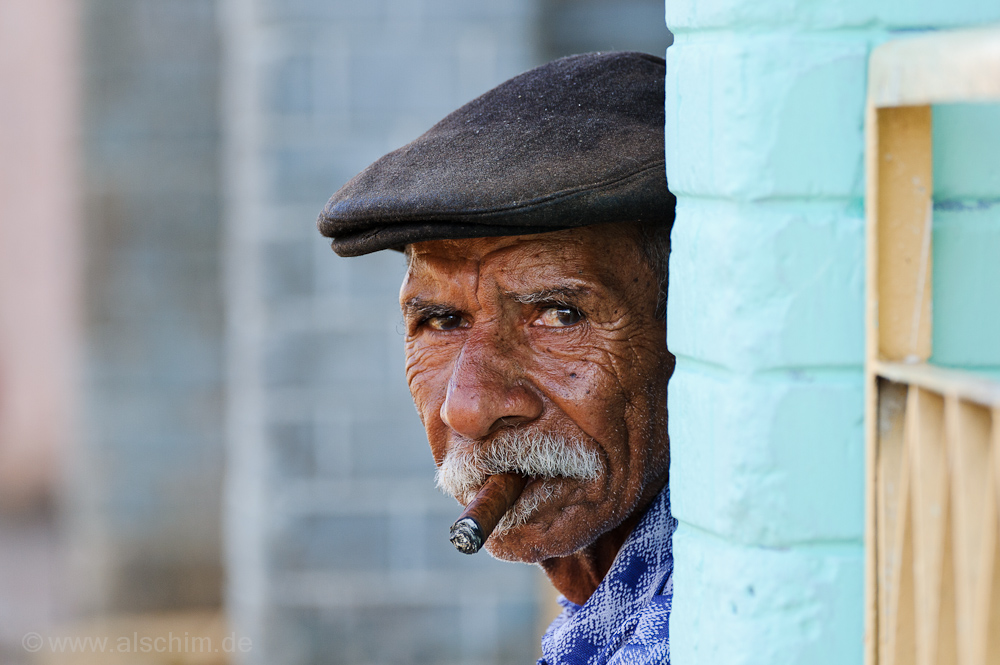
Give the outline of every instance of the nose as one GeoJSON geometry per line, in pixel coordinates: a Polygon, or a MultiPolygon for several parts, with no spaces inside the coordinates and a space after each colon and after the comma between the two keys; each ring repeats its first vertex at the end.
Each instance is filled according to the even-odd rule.
{"type": "Polygon", "coordinates": [[[487,339],[468,339],[454,364],[447,388],[446,397],[440,409],[441,420],[458,434],[470,439],[481,439],[502,427],[530,422],[538,418],[544,409],[542,399],[519,368],[509,349],[487,339]]]}

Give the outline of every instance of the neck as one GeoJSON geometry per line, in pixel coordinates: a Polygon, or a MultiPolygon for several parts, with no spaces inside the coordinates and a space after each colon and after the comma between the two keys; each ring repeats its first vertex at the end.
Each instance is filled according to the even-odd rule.
{"type": "Polygon", "coordinates": [[[594,592],[610,568],[619,550],[638,521],[639,516],[631,516],[616,528],[603,534],[592,544],[566,557],[555,557],[541,561],[541,566],[555,588],[570,601],[580,605],[584,604],[594,592]]]}
{"type": "Polygon", "coordinates": [[[540,564],[554,587],[568,600],[578,605],[583,605],[595,591],[609,570],[620,549],[645,512],[652,500],[665,485],[665,478],[663,483],[654,483],[649,494],[636,510],[631,513],[619,526],[601,535],[590,545],[566,557],[555,557],[544,560],[540,564]]]}

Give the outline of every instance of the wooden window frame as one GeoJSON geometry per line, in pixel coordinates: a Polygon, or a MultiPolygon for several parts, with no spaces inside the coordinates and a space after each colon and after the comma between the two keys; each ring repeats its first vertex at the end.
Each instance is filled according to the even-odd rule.
{"type": "Polygon", "coordinates": [[[871,52],[866,120],[867,219],[866,428],[866,619],[865,660],[868,665],[983,665],[1000,662],[1000,382],[967,372],[929,364],[932,348],[931,312],[933,191],[931,125],[933,104],[1000,100],[1000,25],[970,30],[939,32],[883,43],[871,52]]]}

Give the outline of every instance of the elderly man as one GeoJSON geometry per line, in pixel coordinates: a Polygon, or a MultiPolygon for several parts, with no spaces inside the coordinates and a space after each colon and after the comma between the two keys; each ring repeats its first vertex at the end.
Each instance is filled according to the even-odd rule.
{"type": "Polygon", "coordinates": [[[455,111],[418,139],[378,160],[333,195],[318,224],[339,255],[352,256],[384,249],[404,250],[409,266],[399,295],[404,318],[407,380],[438,468],[438,485],[467,505],[492,478],[517,478],[499,508],[505,514],[485,544],[496,558],[539,564],[562,595],[564,610],[543,637],[543,663],[667,663],[668,623],[672,594],[671,518],[667,485],[669,461],[666,391],[674,360],[665,347],[667,264],[674,200],[666,186],[663,152],[663,59],[636,53],[602,53],[565,58],[520,75],[455,111]]]}

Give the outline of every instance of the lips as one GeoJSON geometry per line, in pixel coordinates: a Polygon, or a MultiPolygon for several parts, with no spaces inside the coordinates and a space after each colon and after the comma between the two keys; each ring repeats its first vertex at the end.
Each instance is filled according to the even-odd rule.
{"type": "Polygon", "coordinates": [[[510,520],[516,524],[501,525],[508,528],[526,523],[529,519],[548,503],[562,494],[566,483],[569,479],[557,477],[532,477],[527,484],[516,502],[508,511],[508,515],[515,514],[510,520]]]}

